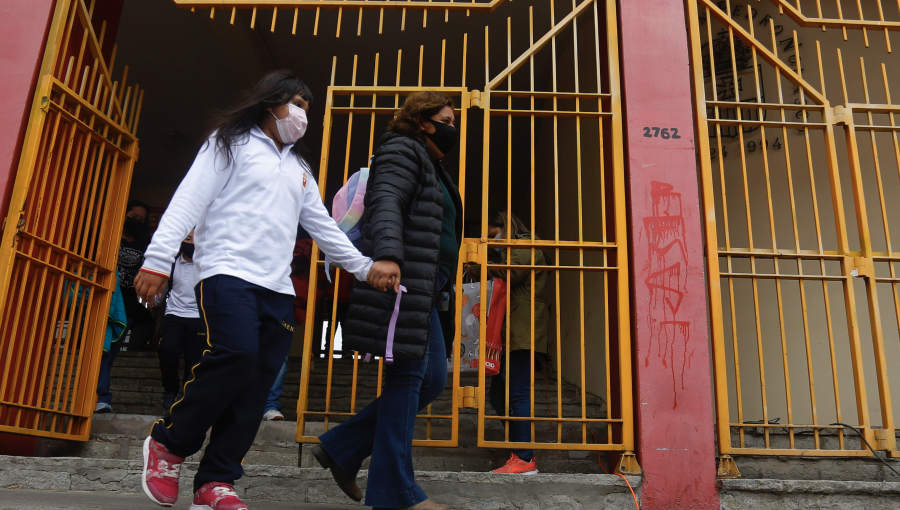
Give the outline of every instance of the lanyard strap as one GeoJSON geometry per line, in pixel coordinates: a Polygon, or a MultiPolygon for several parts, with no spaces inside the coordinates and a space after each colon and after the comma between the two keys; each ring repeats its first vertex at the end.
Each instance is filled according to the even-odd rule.
{"type": "Polygon", "coordinates": [[[385,363],[392,364],[394,360],[393,355],[393,347],[396,325],[398,319],[400,308],[400,303],[402,294],[407,292],[406,287],[401,285],[395,301],[395,306],[391,318],[388,331],[387,340],[385,359],[385,363]]]}
{"type": "MultiPolygon", "coordinates": [[[[407,292],[406,287],[401,285],[396,297],[394,308],[390,321],[388,331],[386,349],[384,360],[385,364],[392,364],[394,360],[393,355],[393,346],[397,321],[398,319],[402,294],[407,292]]],[[[368,353],[365,358],[366,363],[370,361],[372,357],[371,353],[368,353]]]]}

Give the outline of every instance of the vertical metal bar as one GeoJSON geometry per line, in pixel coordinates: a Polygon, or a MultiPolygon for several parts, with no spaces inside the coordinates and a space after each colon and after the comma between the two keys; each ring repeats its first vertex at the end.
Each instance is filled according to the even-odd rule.
{"type": "MultiPolygon", "coordinates": [[[[297,407],[297,417],[298,421],[296,435],[298,442],[305,436],[305,431],[307,418],[309,385],[313,361],[312,342],[316,320],[306,320],[304,338],[311,339],[304,342],[300,386],[297,407]]],[[[332,109],[334,102],[333,89],[335,78],[337,57],[335,55],[332,62],[332,70],[330,86],[327,91],[323,124],[323,136],[319,170],[319,183],[320,193],[324,195],[328,172],[329,152],[332,130],[333,118],[332,109]]],[[[314,244],[310,257],[310,278],[307,299],[307,318],[315,317],[316,309],[316,300],[315,296],[318,283],[318,271],[319,249],[314,244]]]]}
{"type": "MultiPolygon", "coordinates": [[[[480,231],[483,237],[487,231],[490,159],[490,131],[491,125],[490,121],[491,113],[490,97],[489,26],[486,24],[484,32],[485,84],[482,98],[483,110],[482,184],[481,194],[482,200],[481,206],[480,231]]],[[[480,405],[478,409],[478,423],[477,442],[480,447],[485,441],[485,405],[480,405]]],[[[486,380],[483,362],[478,373],[479,394],[481,401],[485,402],[486,380]]],[[[486,281],[487,271],[481,271],[480,286],[481,284],[480,302],[484,303],[486,296],[486,281]]],[[[478,248],[479,263],[486,266],[486,259],[484,245],[480,244],[478,248]]],[[[479,342],[479,360],[486,360],[486,342],[479,342]]],[[[479,333],[481,339],[486,333],[485,322],[482,320],[479,333]]]]}
{"type": "Polygon", "coordinates": [[[609,0],[606,4],[608,59],[612,115],[612,153],[614,183],[615,209],[617,268],[617,278],[618,342],[620,379],[619,383],[622,423],[622,448],[627,451],[634,450],[634,436],[632,378],[632,369],[630,327],[631,316],[629,294],[629,259],[627,238],[628,226],[625,206],[624,155],[620,80],[617,14],[616,3],[609,0]]]}
{"type": "MultiPolygon", "coordinates": [[[[706,92],[704,87],[695,86],[695,112],[697,131],[695,138],[698,143],[702,200],[705,213],[706,255],[708,267],[708,286],[713,352],[717,422],[717,437],[718,449],[721,454],[728,454],[732,453],[726,363],[724,349],[724,339],[721,290],[716,222],[715,203],[709,141],[709,125],[707,121],[706,92]]],[[[692,69],[694,84],[704,83],[702,65],[697,64],[703,61],[697,0],[686,1],[690,33],[689,42],[693,64],[692,69]]],[[[714,101],[717,97],[715,60],[711,55],[712,97],[714,101]]],[[[708,42],[712,41],[712,17],[707,6],[705,10],[707,22],[708,42]]],[[[742,406],[738,403],[739,422],[743,421],[740,415],[742,406]]],[[[741,378],[737,375],[736,380],[739,388],[741,378]]],[[[728,226],[726,222],[725,229],[727,242],[728,226]]],[[[734,295],[732,290],[731,297],[732,305],[734,295]]],[[[736,335],[732,338],[736,345],[736,335]]],[[[724,178],[722,182],[724,196],[724,178]]],[[[718,108],[713,111],[718,115],[718,108]]]]}

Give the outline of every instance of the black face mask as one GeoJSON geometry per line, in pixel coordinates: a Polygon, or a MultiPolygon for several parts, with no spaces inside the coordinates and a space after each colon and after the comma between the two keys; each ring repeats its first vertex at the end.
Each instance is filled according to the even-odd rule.
{"type": "Polygon", "coordinates": [[[181,242],[181,249],[182,255],[186,257],[191,259],[193,258],[195,245],[193,243],[181,242]]]}
{"type": "Polygon", "coordinates": [[[137,219],[132,217],[126,217],[124,224],[124,231],[128,234],[132,236],[141,236],[145,231],[146,225],[145,227],[144,223],[137,219]]]}
{"type": "Polygon", "coordinates": [[[455,149],[458,143],[459,137],[458,131],[452,126],[436,121],[431,121],[435,128],[435,133],[431,133],[423,132],[435,145],[439,151],[445,155],[455,149]]]}

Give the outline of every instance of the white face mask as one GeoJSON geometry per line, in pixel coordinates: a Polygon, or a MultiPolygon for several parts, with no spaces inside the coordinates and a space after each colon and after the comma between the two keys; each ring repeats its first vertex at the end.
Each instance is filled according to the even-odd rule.
{"type": "Polygon", "coordinates": [[[274,112],[270,112],[275,116],[277,129],[283,143],[288,144],[292,144],[304,136],[308,124],[305,110],[294,104],[288,104],[289,112],[288,116],[283,119],[278,119],[274,112]]]}

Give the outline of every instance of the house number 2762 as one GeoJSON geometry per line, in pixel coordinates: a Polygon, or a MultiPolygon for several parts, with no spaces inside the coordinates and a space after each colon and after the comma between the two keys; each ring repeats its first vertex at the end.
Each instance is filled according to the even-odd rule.
{"type": "Polygon", "coordinates": [[[664,139],[680,139],[681,137],[678,133],[678,128],[643,127],[644,137],[653,138],[660,137],[664,139]]]}

